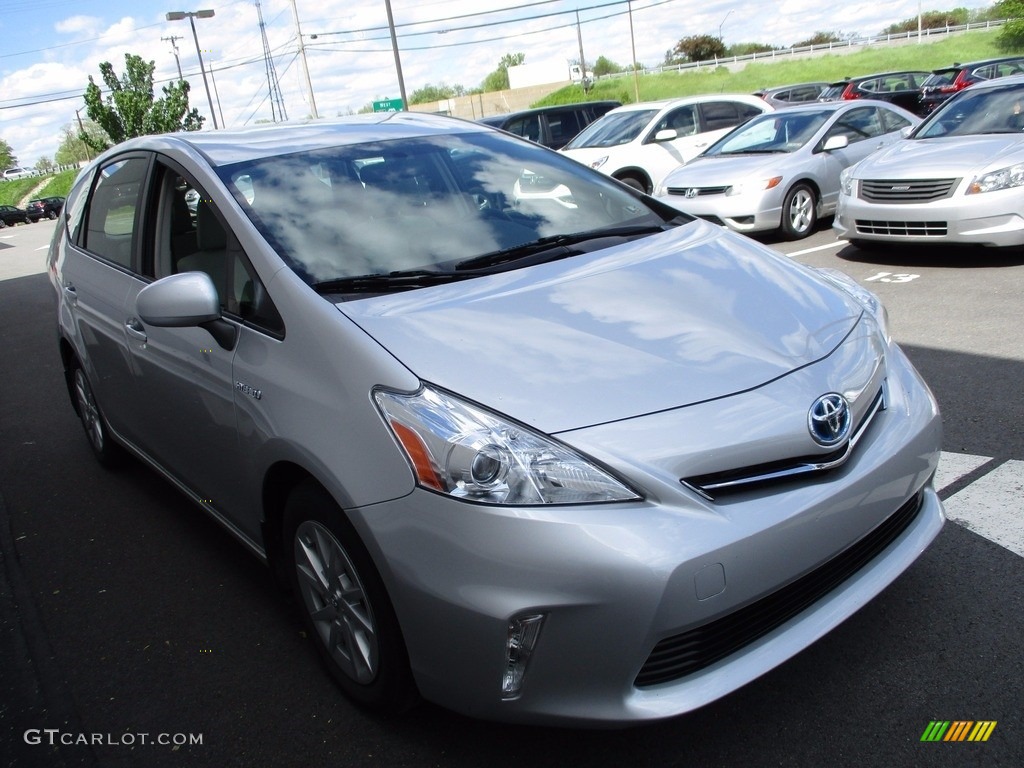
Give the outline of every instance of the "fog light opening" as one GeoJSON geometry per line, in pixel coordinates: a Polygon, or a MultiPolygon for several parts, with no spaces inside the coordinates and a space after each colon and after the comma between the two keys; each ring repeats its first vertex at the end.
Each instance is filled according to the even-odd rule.
{"type": "Polygon", "coordinates": [[[538,614],[516,617],[509,622],[506,646],[506,666],[502,686],[502,699],[518,698],[524,679],[528,662],[536,645],[545,616],[538,614]]]}

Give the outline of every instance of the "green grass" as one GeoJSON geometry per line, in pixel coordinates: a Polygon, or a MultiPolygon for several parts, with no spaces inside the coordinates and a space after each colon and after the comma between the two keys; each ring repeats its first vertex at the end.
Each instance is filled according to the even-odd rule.
{"type": "MultiPolygon", "coordinates": [[[[899,45],[881,44],[846,54],[828,54],[812,58],[794,59],[781,55],[774,61],[748,63],[744,69],[732,73],[724,66],[657,74],[639,74],[639,92],[641,102],[708,93],[750,93],[764,87],[811,81],[837,81],[847,77],[894,70],[917,70],[928,71],[956,63],[1007,55],[995,46],[996,30],[981,30],[950,36],[936,42],[910,43],[899,45]]],[[[627,104],[635,101],[633,75],[625,74],[615,78],[598,80],[586,96],[580,86],[570,86],[556,91],[532,106],[546,106],[585,100],[615,99],[627,104]]]]}
{"type": "Polygon", "coordinates": [[[73,169],[55,174],[49,177],[36,177],[5,181],[0,181],[0,204],[19,206],[22,200],[31,193],[33,198],[55,196],[66,197],[69,192],[78,173],[77,169],[73,169]],[[45,181],[45,186],[33,192],[40,183],[45,181]]]}

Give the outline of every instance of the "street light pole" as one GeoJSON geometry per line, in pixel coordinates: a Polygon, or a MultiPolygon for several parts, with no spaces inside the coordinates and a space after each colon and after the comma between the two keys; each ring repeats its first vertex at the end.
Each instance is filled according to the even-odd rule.
{"type": "Polygon", "coordinates": [[[206,9],[205,10],[182,12],[170,12],[166,13],[166,19],[170,21],[188,18],[190,22],[200,66],[211,115],[215,129],[220,127],[218,123],[216,114],[204,65],[195,25],[194,18],[209,18],[215,15],[214,9],[206,9]]]}

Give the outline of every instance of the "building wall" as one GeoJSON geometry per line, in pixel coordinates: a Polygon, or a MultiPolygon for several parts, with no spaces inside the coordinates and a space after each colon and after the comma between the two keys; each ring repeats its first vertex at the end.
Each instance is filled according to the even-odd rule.
{"type": "Polygon", "coordinates": [[[562,82],[464,96],[438,102],[432,102],[409,106],[410,111],[437,113],[473,120],[496,114],[503,114],[529,108],[535,103],[549,94],[570,84],[567,80],[562,82]]]}

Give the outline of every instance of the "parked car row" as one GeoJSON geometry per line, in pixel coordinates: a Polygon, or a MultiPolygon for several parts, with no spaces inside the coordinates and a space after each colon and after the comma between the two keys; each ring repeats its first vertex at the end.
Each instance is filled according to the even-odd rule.
{"type": "Polygon", "coordinates": [[[0,228],[21,223],[34,223],[43,218],[55,219],[61,212],[65,198],[55,196],[31,200],[24,209],[9,205],[0,205],[0,228]]]}

